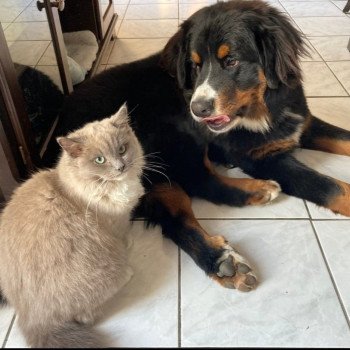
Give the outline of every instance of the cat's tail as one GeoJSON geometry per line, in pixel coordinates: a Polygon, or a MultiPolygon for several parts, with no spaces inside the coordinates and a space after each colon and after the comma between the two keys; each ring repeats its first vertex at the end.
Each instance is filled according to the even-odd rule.
{"type": "Polygon", "coordinates": [[[102,341],[103,337],[89,325],[82,324],[75,322],[69,322],[59,326],[54,326],[44,325],[33,327],[24,327],[23,330],[29,346],[36,348],[99,348],[106,347],[105,341],[102,341]]]}

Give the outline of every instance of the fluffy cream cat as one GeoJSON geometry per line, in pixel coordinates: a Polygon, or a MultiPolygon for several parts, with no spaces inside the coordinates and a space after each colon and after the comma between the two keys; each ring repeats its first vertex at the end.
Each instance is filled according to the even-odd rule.
{"type": "Polygon", "coordinates": [[[132,272],[128,266],[124,235],[128,229],[131,212],[144,192],[140,179],[144,162],[142,149],[128,122],[127,107],[123,106],[116,115],[98,122],[90,123],[65,137],[57,138],[64,151],[55,169],[38,172],[16,190],[1,216],[0,231],[0,287],[6,300],[15,308],[20,326],[29,345],[33,347],[96,347],[104,345],[96,332],[90,329],[100,306],[113,295],[130,279],[132,272]]]}

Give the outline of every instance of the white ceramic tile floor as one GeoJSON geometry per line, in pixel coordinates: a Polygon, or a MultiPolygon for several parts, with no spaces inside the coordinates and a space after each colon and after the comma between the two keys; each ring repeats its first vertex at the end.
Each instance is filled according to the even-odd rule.
{"type": "Polygon", "coordinates": [[[301,57],[301,61],[304,62],[309,62],[316,61],[314,62],[321,61],[322,61],[322,59],[318,52],[315,49],[311,44],[309,40],[305,39],[306,44],[308,47],[308,51],[309,55],[305,55],[301,57]]]}
{"type": "Polygon", "coordinates": [[[349,94],[350,92],[350,61],[343,61],[341,62],[329,62],[328,64],[331,69],[336,76],[339,81],[340,81],[347,91],[349,94]]]}
{"type": "Polygon", "coordinates": [[[330,37],[310,37],[309,40],[316,49],[320,54],[325,61],[350,61],[350,53],[348,49],[347,50],[347,45],[349,40],[349,36],[334,36],[330,37]]]}
{"type": "Polygon", "coordinates": [[[6,28],[5,32],[5,36],[8,41],[27,40],[51,40],[51,37],[48,24],[47,22],[13,22],[6,28]]]}
{"type": "Polygon", "coordinates": [[[110,54],[108,61],[109,64],[120,64],[143,58],[148,56],[156,52],[161,50],[162,47],[164,47],[168,40],[168,38],[157,38],[153,39],[119,39],[115,40],[114,46],[110,54]]]}
{"type": "Polygon", "coordinates": [[[331,272],[334,277],[340,293],[344,301],[344,304],[348,317],[350,317],[350,279],[343,277],[347,275],[350,268],[350,262],[348,258],[348,254],[350,247],[349,222],[344,221],[338,222],[330,221],[324,222],[315,220],[314,225],[331,272]]]}
{"type": "Polygon", "coordinates": [[[120,38],[156,38],[171,37],[176,31],[178,27],[178,19],[163,19],[155,20],[123,20],[117,36],[120,38]]]}
{"type": "MultiPolygon", "coordinates": [[[[246,294],[222,288],[207,277],[184,252],[179,253],[178,248],[169,240],[162,238],[159,228],[145,230],[140,222],[135,223],[132,230],[134,241],[130,255],[135,274],[127,286],[106,305],[104,315],[96,325],[109,336],[113,347],[285,347],[350,347],[350,280],[349,276],[350,220],[296,198],[281,195],[274,203],[261,207],[232,208],[225,206],[217,206],[201,200],[193,200],[194,212],[208,232],[222,234],[255,266],[260,283],[256,291],[246,294]]],[[[312,0],[269,0],[271,4],[286,11],[309,39],[313,57],[303,59],[306,92],[309,106],[313,114],[338,126],[350,129],[350,100],[349,93],[350,55],[346,48],[350,33],[350,18],[341,13],[346,1],[312,0]]],[[[195,8],[208,5],[216,0],[116,0],[123,8],[118,23],[118,39],[111,44],[103,59],[101,71],[117,64],[136,59],[159,50],[176,30],[178,24],[195,8]],[[173,8],[178,7],[177,17],[169,19],[160,14],[156,19],[154,14],[162,8],[173,8]],[[134,19],[137,4],[148,5],[143,7],[142,19],[134,19]]],[[[350,183],[350,158],[301,149],[295,156],[316,170],[350,183]]],[[[0,345],[7,347],[22,347],[26,345],[16,322],[11,326],[14,311],[10,308],[0,308],[0,345]]],[[[21,0],[1,0],[9,6],[35,6],[35,1],[21,0]]],[[[218,170],[235,177],[247,177],[238,169],[227,170],[220,167],[218,170]]],[[[42,69],[51,69],[44,65],[51,62],[45,53],[40,62],[42,69]]],[[[2,25],[8,30],[10,24],[6,22],[2,25]]]]}
{"type": "Polygon", "coordinates": [[[331,2],[319,1],[304,1],[306,2],[301,1],[295,2],[297,1],[284,1],[283,6],[292,17],[319,17],[328,16],[326,17],[333,16],[346,16],[342,11],[331,2]]]}
{"type": "Polygon", "coordinates": [[[208,4],[204,2],[203,3],[199,2],[200,3],[184,3],[179,5],[179,13],[180,19],[185,19],[189,17],[195,12],[200,9],[206,6],[208,6],[208,4]]]}
{"type": "Polygon", "coordinates": [[[4,30],[12,23],[7,22],[1,22],[2,29],[4,30]]]}
{"type": "Polygon", "coordinates": [[[46,22],[47,20],[46,13],[43,9],[43,11],[39,11],[36,7],[32,6],[28,6],[15,20],[15,22],[46,22]]]}
{"type": "Polygon", "coordinates": [[[128,20],[133,19],[169,19],[178,18],[178,4],[139,4],[137,5],[129,5],[126,13],[124,18],[128,20]]]}
{"type": "Polygon", "coordinates": [[[48,47],[50,42],[48,41],[7,41],[8,45],[12,59],[14,62],[26,65],[36,65],[38,61],[44,53],[48,47]]]}
{"type": "Polygon", "coordinates": [[[350,35],[350,24],[348,16],[340,17],[336,17],[293,17],[295,21],[305,35],[310,36],[329,36],[350,35]]]}
{"type": "Polygon", "coordinates": [[[343,9],[345,6],[347,2],[346,0],[338,0],[340,1],[336,0],[338,1],[332,1],[339,9],[343,10],[343,9]]]}
{"type": "Polygon", "coordinates": [[[55,66],[57,66],[56,60],[53,53],[52,46],[50,45],[51,39],[45,11],[38,11],[36,4],[36,0],[0,0],[0,21],[6,14],[8,9],[17,10],[15,17],[8,18],[8,23],[1,21],[2,26],[4,30],[11,57],[14,62],[30,66],[36,68],[40,65],[50,65],[53,67],[45,68],[47,74],[53,74],[51,78],[61,87],[55,66]]]}
{"type": "Polygon", "coordinates": [[[254,293],[244,294],[235,294],[212,283],[192,262],[185,254],[181,253],[181,316],[182,346],[187,347],[280,347],[344,347],[350,345],[350,335],[348,326],[314,234],[312,227],[308,221],[269,221],[239,221],[229,220],[219,222],[212,220],[201,223],[208,231],[224,234],[230,243],[247,256],[257,268],[260,285],[254,293]]]}
{"type": "Polygon", "coordinates": [[[303,76],[305,92],[307,96],[347,96],[348,94],[329,68],[325,62],[302,62],[303,76]]]}

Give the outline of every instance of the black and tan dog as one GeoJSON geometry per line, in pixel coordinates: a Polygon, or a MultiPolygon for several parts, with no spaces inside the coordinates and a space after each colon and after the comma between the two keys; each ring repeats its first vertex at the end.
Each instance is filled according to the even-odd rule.
{"type": "MultiPolygon", "coordinates": [[[[222,236],[210,236],[196,220],[191,208],[191,197],[199,197],[215,203],[236,206],[263,204],[275,198],[282,189],[285,193],[305,199],[350,217],[350,185],[320,174],[297,161],[292,154],[294,149],[301,146],[350,156],[350,133],[321,121],[310,114],[302,87],[299,56],[305,53],[302,37],[285,16],[262,1],[231,1],[204,8],[185,21],[177,33],[170,39],[163,52],[145,59],[110,69],[83,84],[67,101],[59,123],[58,133],[64,133],[94,119],[101,119],[115,112],[126,100],[132,113],[132,125],[143,146],[145,153],[161,158],[171,185],[159,172],[146,172],[145,186],[149,189],[135,215],[144,215],[150,223],[161,225],[163,233],[188,253],[206,273],[225,287],[248,291],[256,286],[256,278],[247,261],[234,250],[222,236]],[[265,180],[227,178],[216,173],[210,161],[235,164],[254,177],[265,180]]],[[[149,160],[154,170],[161,170],[149,160]]]]}

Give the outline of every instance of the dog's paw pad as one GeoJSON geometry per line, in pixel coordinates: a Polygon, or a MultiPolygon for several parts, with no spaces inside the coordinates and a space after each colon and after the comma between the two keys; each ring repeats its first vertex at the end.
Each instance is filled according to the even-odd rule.
{"type": "Polygon", "coordinates": [[[263,181],[263,182],[260,188],[254,192],[249,200],[249,204],[254,205],[260,205],[268,203],[272,201],[276,198],[277,198],[280,192],[281,192],[281,188],[279,184],[277,182],[270,180],[266,181],[263,181]]]}
{"type": "Polygon", "coordinates": [[[281,189],[280,185],[276,182],[272,180],[267,181],[267,183],[268,183],[266,187],[267,187],[267,192],[271,193],[270,194],[270,197],[269,201],[271,201],[278,197],[281,191],[281,189]]]}
{"type": "Polygon", "coordinates": [[[218,261],[219,270],[214,278],[216,280],[222,285],[227,288],[236,289],[243,292],[248,292],[255,288],[257,284],[257,279],[248,262],[236,251],[230,246],[226,245],[225,249],[222,255],[218,261]]]}

